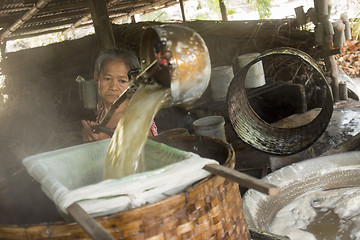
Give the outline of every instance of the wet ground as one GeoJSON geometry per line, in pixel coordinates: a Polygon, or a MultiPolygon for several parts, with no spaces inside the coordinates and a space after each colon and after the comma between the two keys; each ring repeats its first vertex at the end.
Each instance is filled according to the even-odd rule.
{"type": "MultiPolygon", "coordinates": [[[[354,136],[360,132],[360,102],[349,98],[347,100],[343,100],[335,103],[333,113],[330,121],[325,131],[319,139],[313,144],[312,148],[314,151],[315,157],[331,149],[354,136]]],[[[360,87],[360,78],[354,78],[354,82],[360,87]]]]}
{"type": "Polygon", "coordinates": [[[334,147],[353,136],[354,136],[360,132],[360,102],[350,99],[346,101],[342,101],[335,103],[334,107],[334,111],[330,122],[326,130],[319,140],[315,143],[313,147],[317,155],[334,147]]]}

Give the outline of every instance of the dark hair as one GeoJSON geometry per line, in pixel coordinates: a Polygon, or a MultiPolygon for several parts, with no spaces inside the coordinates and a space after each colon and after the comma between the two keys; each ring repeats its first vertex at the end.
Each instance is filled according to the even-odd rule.
{"type": "Polygon", "coordinates": [[[129,69],[132,70],[140,69],[140,66],[139,61],[135,53],[130,50],[122,48],[114,48],[101,52],[100,54],[97,58],[95,64],[95,72],[100,73],[105,63],[111,61],[118,58],[118,59],[122,60],[129,69]]]}

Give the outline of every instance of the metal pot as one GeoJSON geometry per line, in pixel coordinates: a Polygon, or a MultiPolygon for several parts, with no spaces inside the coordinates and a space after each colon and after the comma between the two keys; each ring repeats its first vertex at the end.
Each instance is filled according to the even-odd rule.
{"type": "Polygon", "coordinates": [[[193,30],[187,27],[179,25],[161,25],[154,26],[145,30],[142,35],[140,47],[140,57],[142,69],[146,69],[154,63],[154,69],[145,72],[144,77],[150,81],[154,81],[166,87],[170,87],[172,98],[171,104],[188,104],[193,102],[201,96],[209,84],[211,69],[210,59],[207,47],[200,35],[193,30]]]}

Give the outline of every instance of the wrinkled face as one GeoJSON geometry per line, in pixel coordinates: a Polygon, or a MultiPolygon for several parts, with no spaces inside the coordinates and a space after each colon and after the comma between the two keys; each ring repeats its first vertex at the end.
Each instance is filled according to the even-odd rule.
{"type": "Polygon", "coordinates": [[[121,94],[128,86],[129,82],[128,81],[128,73],[130,69],[127,67],[123,61],[119,59],[114,59],[116,60],[106,62],[103,67],[99,75],[97,80],[99,95],[103,102],[106,108],[109,108],[111,105],[121,94]]]}

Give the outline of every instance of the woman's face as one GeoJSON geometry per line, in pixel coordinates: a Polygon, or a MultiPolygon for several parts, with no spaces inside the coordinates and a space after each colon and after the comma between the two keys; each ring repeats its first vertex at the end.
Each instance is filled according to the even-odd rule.
{"type": "Polygon", "coordinates": [[[123,61],[119,59],[114,59],[116,60],[109,61],[105,63],[99,75],[98,83],[98,87],[99,95],[104,104],[106,108],[109,108],[111,105],[121,94],[129,85],[128,78],[128,73],[130,69],[127,67],[123,61]]]}

